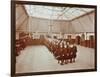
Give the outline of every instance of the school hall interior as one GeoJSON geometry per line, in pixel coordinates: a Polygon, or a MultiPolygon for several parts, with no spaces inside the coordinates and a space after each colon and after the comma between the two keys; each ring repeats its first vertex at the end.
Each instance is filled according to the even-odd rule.
{"type": "Polygon", "coordinates": [[[16,73],[38,72],[57,71],[71,70],[75,70],[94,69],[95,67],[95,10],[94,8],[78,7],[72,7],[68,6],[64,7],[58,6],[48,6],[40,5],[16,4],[16,26],[16,46],[15,50],[16,56],[16,73]]]}

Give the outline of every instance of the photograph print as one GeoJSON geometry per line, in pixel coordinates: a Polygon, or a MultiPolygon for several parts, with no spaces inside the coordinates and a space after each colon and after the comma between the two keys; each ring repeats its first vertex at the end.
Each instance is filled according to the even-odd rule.
{"type": "Polygon", "coordinates": [[[11,23],[12,42],[11,61],[11,72],[13,76],[35,75],[48,74],[66,73],[81,72],[96,71],[96,22],[96,6],[92,5],[88,5],[70,4],[50,3],[42,2],[22,1],[12,1],[11,4],[11,16],[12,20],[11,18],[12,25],[11,23]]]}

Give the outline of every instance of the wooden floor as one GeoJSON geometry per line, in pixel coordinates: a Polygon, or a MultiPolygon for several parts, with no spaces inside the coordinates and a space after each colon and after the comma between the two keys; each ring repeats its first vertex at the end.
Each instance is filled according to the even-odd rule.
{"type": "Polygon", "coordinates": [[[84,47],[80,46],[77,46],[78,49],[76,61],[75,63],[70,63],[65,65],[61,65],[57,63],[57,61],[54,57],[49,51],[47,48],[48,47],[42,46],[30,46],[26,48],[22,51],[21,50],[21,55],[16,58],[17,62],[16,63],[16,73],[22,73],[31,72],[35,72],[50,71],[56,71],[67,70],[71,70],[86,69],[93,69],[94,67],[94,49],[84,47]]]}

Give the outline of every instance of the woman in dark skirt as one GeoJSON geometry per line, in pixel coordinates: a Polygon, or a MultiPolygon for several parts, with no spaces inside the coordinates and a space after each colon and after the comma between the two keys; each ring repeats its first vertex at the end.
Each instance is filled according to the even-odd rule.
{"type": "Polygon", "coordinates": [[[70,47],[70,63],[74,62],[72,61],[73,57],[73,47],[70,47]]]}
{"type": "Polygon", "coordinates": [[[66,65],[68,63],[69,55],[69,51],[68,47],[65,47],[64,50],[64,61],[66,65]]]}
{"type": "Polygon", "coordinates": [[[74,44],[73,49],[73,62],[75,62],[76,55],[77,51],[77,48],[74,44]]]}
{"type": "Polygon", "coordinates": [[[58,63],[61,63],[61,48],[59,46],[56,50],[55,58],[58,60],[58,63]]]}

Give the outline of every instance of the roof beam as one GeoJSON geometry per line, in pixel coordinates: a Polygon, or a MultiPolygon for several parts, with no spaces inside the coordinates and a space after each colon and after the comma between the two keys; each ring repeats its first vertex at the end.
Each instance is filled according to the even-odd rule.
{"type": "Polygon", "coordinates": [[[63,11],[60,15],[58,15],[57,19],[60,19],[58,18],[64,15],[62,14],[64,14],[71,9],[69,8],[66,10],[65,8],[63,11]],[[64,10],[65,10],[65,11],[64,12],[64,10]]]}

